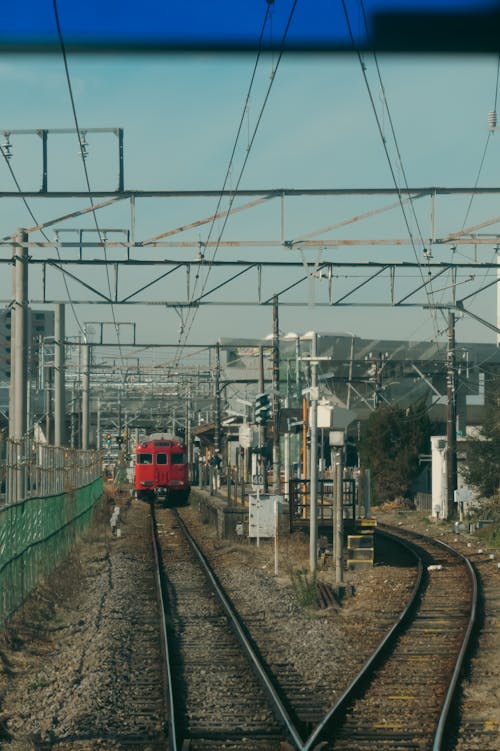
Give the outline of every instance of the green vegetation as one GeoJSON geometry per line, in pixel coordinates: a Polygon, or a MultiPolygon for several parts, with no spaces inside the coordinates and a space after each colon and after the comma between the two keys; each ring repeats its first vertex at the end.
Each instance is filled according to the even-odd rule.
{"type": "Polygon", "coordinates": [[[497,495],[496,504],[497,509],[500,501],[499,495],[500,489],[500,377],[496,377],[492,385],[492,394],[478,438],[471,438],[467,441],[466,454],[466,466],[463,473],[468,484],[476,488],[481,496],[485,498],[492,498],[497,495]]]}
{"type": "Polygon", "coordinates": [[[317,583],[315,574],[310,577],[306,569],[299,570],[292,570],[290,575],[293,588],[299,605],[304,608],[311,608],[317,605],[317,583]]]}
{"type": "Polygon", "coordinates": [[[432,427],[424,402],[420,402],[406,409],[389,406],[382,406],[373,411],[367,421],[362,427],[359,449],[363,466],[371,468],[374,496],[379,501],[392,500],[406,496],[410,486],[420,472],[419,455],[429,452],[430,439],[432,427]]]}

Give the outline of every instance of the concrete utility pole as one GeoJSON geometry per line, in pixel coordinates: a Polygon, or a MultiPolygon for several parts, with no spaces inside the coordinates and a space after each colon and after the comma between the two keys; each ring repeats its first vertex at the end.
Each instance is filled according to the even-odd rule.
{"type": "Polygon", "coordinates": [[[336,498],[335,509],[335,539],[334,543],[335,565],[335,576],[336,586],[339,587],[343,582],[343,447],[337,446],[335,450],[335,494],[336,498]]]}
{"type": "Polygon", "coordinates": [[[215,365],[215,378],[214,382],[215,394],[215,422],[214,445],[215,452],[219,452],[221,449],[221,416],[220,371],[220,345],[217,341],[215,349],[216,360],[215,365]]]}
{"type": "Polygon", "coordinates": [[[311,573],[315,573],[317,569],[318,524],[317,515],[318,473],[317,419],[317,404],[318,400],[317,371],[318,364],[317,359],[317,334],[313,332],[311,343],[311,378],[309,420],[310,444],[310,561],[310,569],[311,573]]]}
{"type": "Polygon", "coordinates": [[[280,454],[279,427],[279,410],[280,406],[279,395],[280,360],[279,337],[278,300],[277,294],[273,298],[273,333],[272,362],[273,366],[272,375],[272,405],[273,427],[273,495],[280,495],[281,483],[280,473],[281,469],[280,454]]]}
{"type": "Polygon", "coordinates": [[[65,348],[64,344],[65,334],[65,308],[64,304],[58,304],[55,306],[54,329],[54,434],[54,442],[56,446],[66,446],[65,402],[65,348]]]}
{"type": "Polygon", "coordinates": [[[85,340],[81,344],[82,352],[82,386],[81,409],[82,418],[81,433],[81,446],[82,450],[88,450],[89,442],[89,394],[90,372],[90,344],[85,340]]]}
{"type": "Polygon", "coordinates": [[[16,439],[21,439],[26,432],[27,426],[28,337],[28,249],[21,244],[29,239],[25,230],[20,229],[13,238],[14,285],[12,314],[14,337],[14,345],[13,350],[14,360],[11,375],[13,404],[11,405],[10,416],[13,421],[13,428],[10,434],[16,439]]]}
{"type": "MultiPolygon", "coordinates": [[[[264,348],[261,344],[259,348],[258,384],[258,393],[263,394],[265,389],[264,366],[264,348]]],[[[264,493],[268,493],[268,482],[266,466],[262,453],[259,453],[257,459],[257,474],[261,474],[263,479],[263,489],[264,493]]],[[[266,429],[264,425],[258,425],[258,449],[263,450],[265,443],[266,429]]]]}
{"type": "Polygon", "coordinates": [[[15,459],[16,469],[9,472],[9,493],[8,502],[12,503],[23,498],[25,494],[24,479],[22,468],[23,451],[21,441],[27,430],[28,354],[28,250],[21,244],[27,242],[28,236],[24,229],[20,229],[13,238],[12,254],[13,260],[13,291],[12,320],[11,329],[14,345],[12,349],[13,360],[11,364],[9,418],[9,437],[16,441],[16,448],[15,459]]]}
{"type": "Polygon", "coordinates": [[[454,492],[457,488],[457,454],[456,431],[456,371],[455,314],[449,311],[448,336],[447,359],[447,479],[447,512],[448,516],[454,516],[455,511],[454,500],[454,492]]]}

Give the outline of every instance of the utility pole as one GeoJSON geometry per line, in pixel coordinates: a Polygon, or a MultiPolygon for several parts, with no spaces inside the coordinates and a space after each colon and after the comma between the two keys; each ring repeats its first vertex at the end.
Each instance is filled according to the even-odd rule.
{"type": "Polygon", "coordinates": [[[310,560],[310,571],[315,575],[317,568],[318,523],[317,514],[318,477],[317,444],[317,403],[318,399],[317,372],[318,363],[317,359],[317,334],[313,332],[311,344],[311,382],[309,416],[310,448],[310,560]]]}
{"type": "Polygon", "coordinates": [[[334,543],[335,563],[335,576],[336,586],[339,587],[343,584],[343,447],[339,445],[335,447],[335,494],[336,498],[335,509],[335,523],[334,527],[335,537],[334,543]]]}
{"type": "Polygon", "coordinates": [[[65,349],[64,345],[65,333],[65,308],[64,304],[57,304],[55,307],[54,326],[54,442],[56,446],[62,446],[66,445],[65,401],[65,349]]]}
{"type": "Polygon", "coordinates": [[[10,473],[10,484],[8,502],[12,503],[23,498],[25,494],[24,479],[22,464],[23,455],[22,440],[27,431],[28,346],[28,249],[22,244],[27,242],[28,236],[24,229],[20,229],[13,238],[12,254],[14,267],[13,278],[12,332],[14,344],[10,383],[9,428],[9,435],[15,442],[15,471],[10,473]]]}
{"type": "Polygon", "coordinates": [[[448,327],[447,370],[447,489],[447,516],[454,516],[455,512],[455,508],[454,503],[455,499],[454,492],[457,488],[457,454],[456,431],[456,368],[455,335],[455,314],[449,310],[448,327]]]}
{"type": "Polygon", "coordinates": [[[89,434],[89,393],[90,371],[90,345],[85,338],[81,346],[82,348],[82,391],[81,412],[82,416],[81,435],[81,446],[82,450],[88,450],[89,434]]]}
{"type": "MultiPolygon", "coordinates": [[[[258,429],[258,447],[260,451],[257,457],[257,470],[256,474],[261,474],[263,479],[263,489],[264,493],[268,493],[268,481],[266,468],[266,464],[263,458],[262,450],[265,444],[266,429],[265,425],[259,424],[258,429]]],[[[258,385],[258,394],[264,394],[265,385],[264,370],[264,347],[260,344],[259,349],[258,385]]]]}
{"type": "Polygon", "coordinates": [[[216,360],[215,365],[215,413],[216,411],[215,420],[214,449],[217,454],[221,449],[221,410],[220,377],[220,345],[217,341],[215,349],[216,360]]]}
{"type": "Polygon", "coordinates": [[[279,429],[279,407],[280,409],[279,394],[280,360],[279,337],[278,295],[273,295],[273,331],[272,364],[273,368],[272,373],[272,405],[273,427],[273,495],[280,495],[281,484],[280,471],[280,452],[279,429]]]}

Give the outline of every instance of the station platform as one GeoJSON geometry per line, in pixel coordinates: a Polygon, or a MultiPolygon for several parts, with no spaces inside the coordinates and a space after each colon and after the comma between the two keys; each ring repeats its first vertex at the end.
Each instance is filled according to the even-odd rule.
{"type": "MultiPolygon", "coordinates": [[[[211,489],[205,487],[191,486],[191,503],[195,503],[203,521],[215,529],[220,539],[240,539],[248,537],[249,519],[249,496],[255,496],[256,492],[251,485],[240,485],[237,492],[222,485],[218,489],[211,489]]],[[[376,523],[371,519],[344,518],[343,524],[344,530],[346,567],[350,569],[364,568],[374,563],[374,530],[376,523]]],[[[304,509],[304,516],[291,518],[291,507],[287,502],[281,506],[279,535],[300,532],[308,536],[310,524],[306,509],[304,509]]],[[[318,520],[318,537],[320,548],[320,554],[327,555],[331,553],[333,537],[333,524],[331,507],[325,509],[321,508],[318,520]]]]}

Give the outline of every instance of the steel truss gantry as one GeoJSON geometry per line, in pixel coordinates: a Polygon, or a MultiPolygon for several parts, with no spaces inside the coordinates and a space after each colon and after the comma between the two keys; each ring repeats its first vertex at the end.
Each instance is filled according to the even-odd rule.
{"type": "MultiPolygon", "coordinates": [[[[394,188],[375,188],[261,189],[230,191],[198,190],[125,190],[92,192],[92,199],[105,199],[90,206],[73,211],[27,229],[29,265],[42,265],[42,290],[39,298],[30,297],[30,304],[58,304],[66,301],[50,291],[51,271],[60,272],[89,293],[86,297],[72,299],[73,304],[158,305],[179,309],[213,305],[237,306],[270,305],[276,295],[281,306],[302,306],[310,303],[305,289],[312,280],[319,290],[314,306],[426,307],[433,303],[428,297],[436,292],[434,281],[449,274],[449,280],[441,290],[450,289],[448,308],[455,307],[468,314],[463,302],[498,282],[496,260],[485,261],[478,259],[478,249],[488,245],[492,250],[500,241],[500,229],[487,234],[481,230],[500,224],[500,216],[491,217],[461,230],[437,234],[438,201],[448,197],[473,196],[477,199],[500,195],[500,188],[438,187],[411,187],[403,196],[394,188]],[[136,201],[144,199],[195,199],[219,197],[246,202],[166,230],[158,235],[138,239],[136,223],[136,201]],[[352,197],[360,199],[391,198],[391,202],[337,221],[319,229],[304,228],[303,233],[288,237],[285,219],[287,200],[352,197]],[[201,242],[193,233],[219,220],[276,201],[279,209],[279,231],[275,237],[236,239],[216,238],[201,242]],[[351,237],[353,227],[387,212],[395,212],[410,201],[415,203],[430,199],[429,222],[425,240],[406,237],[351,237]],[[102,229],[60,227],[68,220],[101,211],[121,201],[129,202],[129,227],[102,229]],[[115,278],[106,291],[80,275],[83,267],[112,269],[115,278]],[[139,270],[156,269],[155,275],[143,283],[121,290],[126,269],[139,270]],[[320,257],[324,253],[354,248],[370,256],[370,260],[338,260],[320,257]],[[373,260],[373,253],[383,252],[409,254],[409,260],[373,260]],[[452,261],[432,261],[432,251],[445,247],[452,253],[452,261]],[[455,262],[457,247],[472,247],[473,259],[455,262]],[[199,291],[191,280],[203,274],[212,278],[199,291]],[[55,240],[37,238],[50,226],[56,234],[55,240]],[[241,259],[233,256],[241,247],[256,257],[241,259]],[[100,249],[104,257],[90,258],[90,249],[100,249]],[[466,283],[467,293],[458,297],[457,286],[466,283]],[[262,261],[256,254],[265,249],[269,257],[262,261]],[[288,260],[298,251],[302,260],[288,260]],[[61,240],[62,233],[68,237],[75,232],[75,238],[61,240]],[[350,229],[340,237],[337,232],[346,228],[350,229]],[[242,276],[246,296],[241,295],[242,276]]],[[[0,192],[0,198],[90,198],[84,191],[0,192]]],[[[0,263],[11,263],[12,237],[0,239],[0,263]]]]}

